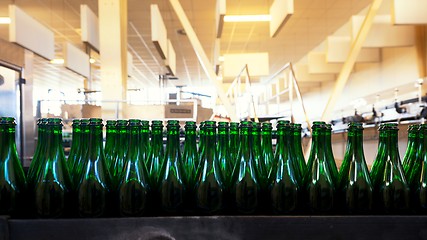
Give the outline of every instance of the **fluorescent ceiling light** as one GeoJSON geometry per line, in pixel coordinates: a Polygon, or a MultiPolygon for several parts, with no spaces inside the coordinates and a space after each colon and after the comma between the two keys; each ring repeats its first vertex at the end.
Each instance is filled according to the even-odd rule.
{"type": "Polygon", "coordinates": [[[64,59],[53,59],[49,62],[53,64],[59,64],[57,65],[64,64],[65,60],[64,62],[64,59]]]}
{"type": "Polygon", "coordinates": [[[0,17],[0,24],[10,24],[11,23],[11,19],[8,17],[0,17]]]}
{"type": "Polygon", "coordinates": [[[97,61],[95,59],[91,58],[90,57],[89,61],[92,65],[93,64],[97,61]]]}
{"type": "Polygon", "coordinates": [[[271,21],[271,16],[269,15],[227,15],[225,16],[224,17],[224,22],[267,22],[271,21]]]}

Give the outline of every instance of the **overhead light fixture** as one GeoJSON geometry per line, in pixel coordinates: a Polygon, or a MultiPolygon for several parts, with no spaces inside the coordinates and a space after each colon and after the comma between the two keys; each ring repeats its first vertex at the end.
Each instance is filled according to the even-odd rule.
{"type": "Polygon", "coordinates": [[[52,59],[50,62],[50,63],[60,65],[65,63],[65,60],[63,59],[52,59]]]}
{"type": "Polygon", "coordinates": [[[11,19],[8,17],[0,17],[0,24],[10,24],[11,23],[11,19]]]}
{"type": "Polygon", "coordinates": [[[97,61],[95,59],[91,58],[90,57],[89,61],[92,65],[93,64],[97,61]]]}
{"type": "Polygon", "coordinates": [[[224,17],[224,22],[267,22],[271,21],[271,16],[269,15],[227,15],[225,16],[224,17]]]}

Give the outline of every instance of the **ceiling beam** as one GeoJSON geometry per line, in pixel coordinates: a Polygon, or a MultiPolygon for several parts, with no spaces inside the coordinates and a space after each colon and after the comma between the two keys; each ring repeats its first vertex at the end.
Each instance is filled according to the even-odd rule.
{"type": "Polygon", "coordinates": [[[189,40],[204,71],[210,81],[215,87],[219,98],[224,106],[232,121],[236,121],[238,120],[236,116],[235,111],[226,95],[221,86],[221,83],[216,79],[217,75],[216,75],[211,63],[208,58],[197,36],[186,15],[179,1],[180,0],[169,0],[169,1],[178,17],[186,33],[189,40]]]}
{"type": "Polygon", "coordinates": [[[374,21],[374,19],[381,5],[382,0],[374,0],[371,5],[368,12],[356,37],[351,46],[349,54],[336,80],[335,85],[322,115],[322,120],[326,121],[330,120],[332,111],[334,108],[338,99],[339,99],[346,84],[353,68],[357,58],[362,48],[362,46],[368,35],[370,29],[374,21]]]}
{"type": "Polygon", "coordinates": [[[427,77],[427,49],[426,45],[427,45],[426,31],[426,27],[424,26],[416,26],[416,44],[417,62],[418,66],[419,78],[423,78],[427,77]]]}

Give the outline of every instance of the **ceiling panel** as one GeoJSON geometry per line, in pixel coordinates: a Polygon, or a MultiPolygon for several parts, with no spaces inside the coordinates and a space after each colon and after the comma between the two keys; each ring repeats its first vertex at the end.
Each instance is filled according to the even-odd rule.
{"type": "MultiPolygon", "coordinates": [[[[369,4],[372,0],[294,0],[295,13],[286,24],[275,38],[269,38],[269,23],[225,23],[220,44],[220,55],[235,53],[269,52],[270,73],[275,72],[288,62],[296,62],[347,21],[352,15],[357,13],[369,4]]],[[[178,80],[168,84],[191,85],[200,86],[209,84],[195,53],[186,35],[178,33],[182,27],[168,0],[128,0],[128,50],[133,56],[135,69],[133,77],[128,81],[134,81],[131,86],[136,86],[144,84],[158,84],[158,75],[167,73],[164,63],[151,41],[150,4],[158,4],[160,10],[168,32],[168,37],[172,42],[176,52],[178,80]]],[[[61,56],[62,48],[62,42],[67,41],[85,51],[85,47],[80,38],[80,4],[87,4],[96,14],[98,10],[98,0],[0,0],[0,15],[7,14],[7,5],[13,3],[53,30],[55,34],[57,56],[61,56]]],[[[209,59],[213,61],[216,34],[215,21],[216,0],[179,0],[190,20],[198,37],[209,59]]],[[[41,64],[37,63],[37,72],[40,81],[53,82],[63,81],[68,86],[80,86],[81,80],[67,70],[56,67],[52,70],[47,66],[51,64],[40,58],[41,64]]],[[[274,0],[227,0],[227,14],[268,14],[270,6],[274,0]]],[[[0,25],[0,38],[8,39],[7,27],[0,25]]],[[[99,81],[99,70],[93,69],[93,81],[99,81]]],[[[311,85],[305,89],[311,89],[318,85],[311,85]]],[[[259,80],[255,77],[253,81],[259,80]]]]}

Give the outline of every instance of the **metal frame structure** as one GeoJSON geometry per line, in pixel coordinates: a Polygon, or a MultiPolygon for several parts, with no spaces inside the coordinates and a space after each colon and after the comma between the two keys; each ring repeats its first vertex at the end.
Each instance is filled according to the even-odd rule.
{"type": "Polygon", "coordinates": [[[215,86],[218,96],[225,108],[228,114],[233,121],[237,121],[235,110],[234,112],[230,102],[222,88],[221,83],[216,79],[217,77],[213,67],[214,66],[209,60],[195,32],[179,1],[180,0],[169,0],[171,5],[178,17],[186,33],[188,38],[192,45],[202,67],[204,71],[211,83],[215,86]]]}
{"type": "Polygon", "coordinates": [[[351,45],[350,51],[336,80],[335,85],[322,115],[322,120],[326,121],[330,120],[332,111],[334,108],[347,82],[353,68],[356,62],[356,60],[362,48],[363,43],[366,39],[375,17],[381,5],[383,0],[374,0],[371,5],[359,31],[356,37],[351,45]]]}
{"type": "Polygon", "coordinates": [[[245,118],[250,118],[250,110],[251,106],[254,114],[254,119],[257,123],[259,120],[256,111],[254,97],[250,90],[251,90],[251,81],[248,66],[246,63],[244,66],[239,72],[231,84],[226,93],[226,96],[230,99],[231,103],[234,103],[236,114],[238,117],[242,118],[247,117],[245,118]],[[248,102],[249,105],[247,109],[248,109],[247,116],[243,116],[242,114],[239,114],[240,108],[239,109],[240,104],[238,104],[237,100],[244,95],[249,95],[250,100],[248,102]],[[245,91],[246,92],[242,93],[242,82],[241,78],[244,73],[245,75],[245,82],[244,80],[245,87],[245,91]]]}
{"type": "Polygon", "coordinates": [[[311,132],[310,122],[306,110],[299,86],[294,69],[292,63],[287,63],[263,83],[267,84],[271,84],[271,91],[274,85],[276,94],[273,95],[265,99],[264,103],[267,104],[272,100],[275,99],[278,106],[280,105],[280,97],[284,94],[289,94],[288,101],[289,99],[291,116],[291,121],[294,122],[293,108],[294,94],[294,90],[296,95],[297,99],[304,114],[306,123],[307,123],[307,127],[311,132]],[[280,74],[286,74],[285,71],[289,71],[287,76],[286,76],[283,84],[285,89],[280,89],[280,85],[279,82],[273,82],[278,81],[277,78],[280,74]]]}

